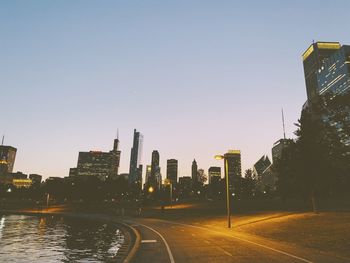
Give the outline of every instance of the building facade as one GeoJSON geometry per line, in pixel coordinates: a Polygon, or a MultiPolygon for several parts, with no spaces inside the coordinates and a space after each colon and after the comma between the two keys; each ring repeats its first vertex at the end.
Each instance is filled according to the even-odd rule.
{"type": "Polygon", "coordinates": [[[198,168],[196,160],[194,159],[192,163],[191,170],[192,185],[193,187],[197,185],[198,183],[198,168]]]}
{"type": "Polygon", "coordinates": [[[77,166],[76,168],[70,168],[69,176],[95,176],[104,181],[109,177],[114,178],[118,176],[118,169],[120,161],[120,157],[121,153],[118,149],[119,140],[115,138],[114,143],[113,150],[106,152],[99,151],[79,152],[77,166]]]}
{"type": "Polygon", "coordinates": [[[167,161],[167,179],[170,180],[173,185],[177,183],[178,175],[178,160],[174,159],[170,159],[168,160],[167,161]]]}
{"type": "MultiPolygon", "coordinates": [[[[133,141],[133,145],[131,149],[130,165],[129,170],[129,184],[142,184],[142,179],[141,182],[139,176],[140,172],[140,168],[141,154],[142,148],[143,138],[142,134],[135,129],[134,130],[133,141]]],[[[142,170],[141,173],[142,175],[142,170]]]]}
{"type": "Polygon", "coordinates": [[[4,174],[5,173],[12,173],[13,171],[16,155],[17,149],[11,146],[0,145],[0,173],[4,174]]]}
{"type": "Polygon", "coordinates": [[[306,88],[307,93],[308,103],[310,105],[316,100],[319,94],[318,80],[317,75],[319,70],[323,65],[326,60],[335,52],[341,48],[340,42],[317,42],[310,45],[308,49],[304,52],[302,56],[303,60],[304,72],[306,88]]]}
{"type": "Polygon", "coordinates": [[[213,167],[215,166],[211,167],[208,170],[209,184],[211,184],[219,182],[221,178],[221,167],[213,167]]]}
{"type": "Polygon", "coordinates": [[[242,174],[241,173],[241,151],[239,150],[229,150],[224,156],[227,161],[228,169],[228,174],[229,186],[232,193],[237,195],[240,188],[242,174]]]}
{"type": "Polygon", "coordinates": [[[350,92],[350,46],[343,45],[340,49],[331,54],[322,64],[316,73],[317,77],[317,94],[322,95],[328,92],[331,92],[335,95],[350,92]]]}

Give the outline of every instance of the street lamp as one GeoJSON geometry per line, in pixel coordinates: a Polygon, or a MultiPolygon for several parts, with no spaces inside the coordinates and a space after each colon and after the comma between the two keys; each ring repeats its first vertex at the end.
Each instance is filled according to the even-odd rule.
{"type": "Polygon", "coordinates": [[[148,189],[149,194],[150,193],[153,193],[154,191],[154,189],[151,185],[148,189]]]}
{"type": "Polygon", "coordinates": [[[231,228],[231,224],[230,202],[229,184],[228,171],[228,162],[226,157],[224,156],[226,155],[215,155],[215,159],[217,160],[221,160],[224,159],[225,179],[226,177],[226,196],[227,212],[228,228],[231,228]]]}

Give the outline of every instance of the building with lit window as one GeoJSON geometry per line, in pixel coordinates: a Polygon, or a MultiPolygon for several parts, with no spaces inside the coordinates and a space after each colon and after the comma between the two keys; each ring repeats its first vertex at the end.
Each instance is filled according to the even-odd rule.
{"type": "Polygon", "coordinates": [[[170,159],[168,160],[167,161],[167,179],[170,180],[173,185],[177,183],[178,173],[178,160],[174,159],[170,159]]]}
{"type": "Polygon", "coordinates": [[[241,151],[239,150],[229,150],[224,156],[227,161],[228,167],[228,171],[229,187],[233,194],[237,194],[240,189],[241,179],[242,176],[241,171],[241,151]]]}
{"type": "Polygon", "coordinates": [[[120,161],[120,153],[121,153],[118,149],[119,140],[115,138],[113,150],[106,152],[99,151],[79,152],[77,167],[75,168],[71,168],[69,174],[71,176],[95,176],[102,180],[105,180],[109,177],[116,177],[118,174],[118,169],[120,161]]]}
{"type": "Polygon", "coordinates": [[[17,149],[11,146],[0,145],[0,173],[4,174],[8,173],[12,173],[15,161],[17,149]]]}
{"type": "Polygon", "coordinates": [[[335,95],[350,92],[350,46],[343,45],[340,49],[330,55],[323,63],[317,72],[317,93],[320,95],[326,94],[327,92],[331,92],[335,95]]]}
{"type": "Polygon", "coordinates": [[[341,48],[340,42],[317,42],[310,45],[308,49],[302,54],[303,60],[304,72],[306,88],[308,101],[308,104],[311,104],[317,98],[319,94],[319,90],[317,74],[319,70],[323,65],[326,60],[333,54],[341,48]]]}
{"type": "Polygon", "coordinates": [[[211,184],[219,182],[221,178],[221,167],[210,167],[208,170],[209,184],[211,184]]]}

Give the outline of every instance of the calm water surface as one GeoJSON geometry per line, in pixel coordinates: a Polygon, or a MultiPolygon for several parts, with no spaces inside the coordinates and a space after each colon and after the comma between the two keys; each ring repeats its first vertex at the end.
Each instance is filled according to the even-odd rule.
{"type": "Polygon", "coordinates": [[[124,241],[124,237],[116,225],[87,220],[56,217],[41,217],[17,215],[0,215],[0,262],[40,262],[44,263],[53,262],[104,262],[116,255],[120,247],[124,241]]]}

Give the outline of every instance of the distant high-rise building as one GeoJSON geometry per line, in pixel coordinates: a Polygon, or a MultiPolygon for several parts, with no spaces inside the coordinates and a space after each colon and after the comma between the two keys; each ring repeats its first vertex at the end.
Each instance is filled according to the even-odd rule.
{"type": "Polygon", "coordinates": [[[328,92],[331,92],[335,95],[350,92],[350,46],[344,44],[341,48],[332,53],[321,65],[318,69],[316,73],[317,79],[317,94],[322,95],[328,92]]]}
{"type": "Polygon", "coordinates": [[[152,153],[151,164],[151,176],[152,178],[156,178],[156,174],[158,171],[160,159],[159,152],[156,150],[155,149],[152,153]]]}
{"type": "Polygon", "coordinates": [[[145,183],[146,186],[149,185],[149,181],[151,176],[151,165],[147,165],[146,168],[145,183]]]}
{"type": "Polygon", "coordinates": [[[143,138],[142,134],[134,129],[133,144],[131,151],[130,165],[129,172],[129,183],[131,184],[138,183],[139,178],[139,167],[141,159],[141,155],[143,138]]]}
{"type": "Polygon", "coordinates": [[[303,59],[304,73],[307,93],[308,103],[310,105],[312,104],[319,94],[319,88],[317,76],[318,71],[321,69],[325,61],[329,59],[331,55],[341,48],[340,42],[317,42],[312,44],[311,44],[309,48],[302,54],[303,59]]]}
{"type": "Polygon", "coordinates": [[[70,168],[69,176],[95,176],[102,180],[106,180],[106,178],[110,177],[115,178],[118,174],[118,170],[120,159],[120,155],[121,153],[118,148],[119,139],[114,139],[114,145],[113,150],[108,152],[96,151],[83,152],[79,152],[77,167],[75,168],[70,168]]]}
{"type": "Polygon", "coordinates": [[[37,174],[30,174],[29,177],[29,179],[31,179],[33,184],[35,185],[36,184],[40,184],[42,180],[42,176],[37,174]]]}
{"type": "Polygon", "coordinates": [[[174,159],[170,159],[168,160],[167,161],[167,179],[168,179],[173,183],[171,184],[175,184],[177,183],[178,173],[178,160],[174,159]]]}
{"type": "Polygon", "coordinates": [[[221,167],[211,167],[208,169],[209,183],[210,184],[215,183],[220,181],[221,177],[221,167]]]}
{"type": "Polygon", "coordinates": [[[234,194],[236,192],[235,191],[239,189],[239,187],[241,176],[241,154],[240,150],[229,150],[225,155],[228,165],[228,172],[229,186],[231,190],[234,194]]]}
{"type": "Polygon", "coordinates": [[[111,175],[111,155],[109,152],[95,151],[91,151],[87,152],[79,152],[77,168],[77,175],[80,176],[95,176],[104,181],[105,180],[111,175]]]}
{"type": "Polygon", "coordinates": [[[194,187],[197,183],[198,185],[198,168],[196,160],[194,159],[192,163],[192,172],[191,176],[192,180],[192,184],[194,187]]]}
{"type": "Polygon", "coordinates": [[[154,188],[158,189],[159,187],[160,174],[160,168],[159,163],[160,159],[159,152],[156,150],[155,149],[152,153],[151,160],[151,172],[150,176],[148,180],[148,185],[153,187],[154,188]]]}
{"type": "Polygon", "coordinates": [[[292,139],[281,139],[274,143],[272,150],[272,159],[273,163],[276,163],[282,156],[283,150],[289,146],[293,141],[292,139]]]}
{"type": "Polygon", "coordinates": [[[264,155],[254,164],[253,169],[253,175],[255,179],[259,179],[259,178],[267,168],[271,165],[271,161],[269,159],[267,155],[264,155]]]}
{"type": "Polygon", "coordinates": [[[17,149],[11,146],[0,145],[0,173],[4,173],[2,174],[8,173],[12,173],[15,161],[17,149]]]}
{"type": "Polygon", "coordinates": [[[114,150],[110,151],[111,157],[111,172],[113,176],[117,176],[118,174],[118,173],[120,162],[121,151],[119,151],[119,138],[116,138],[114,141],[113,149],[114,150]]]}

